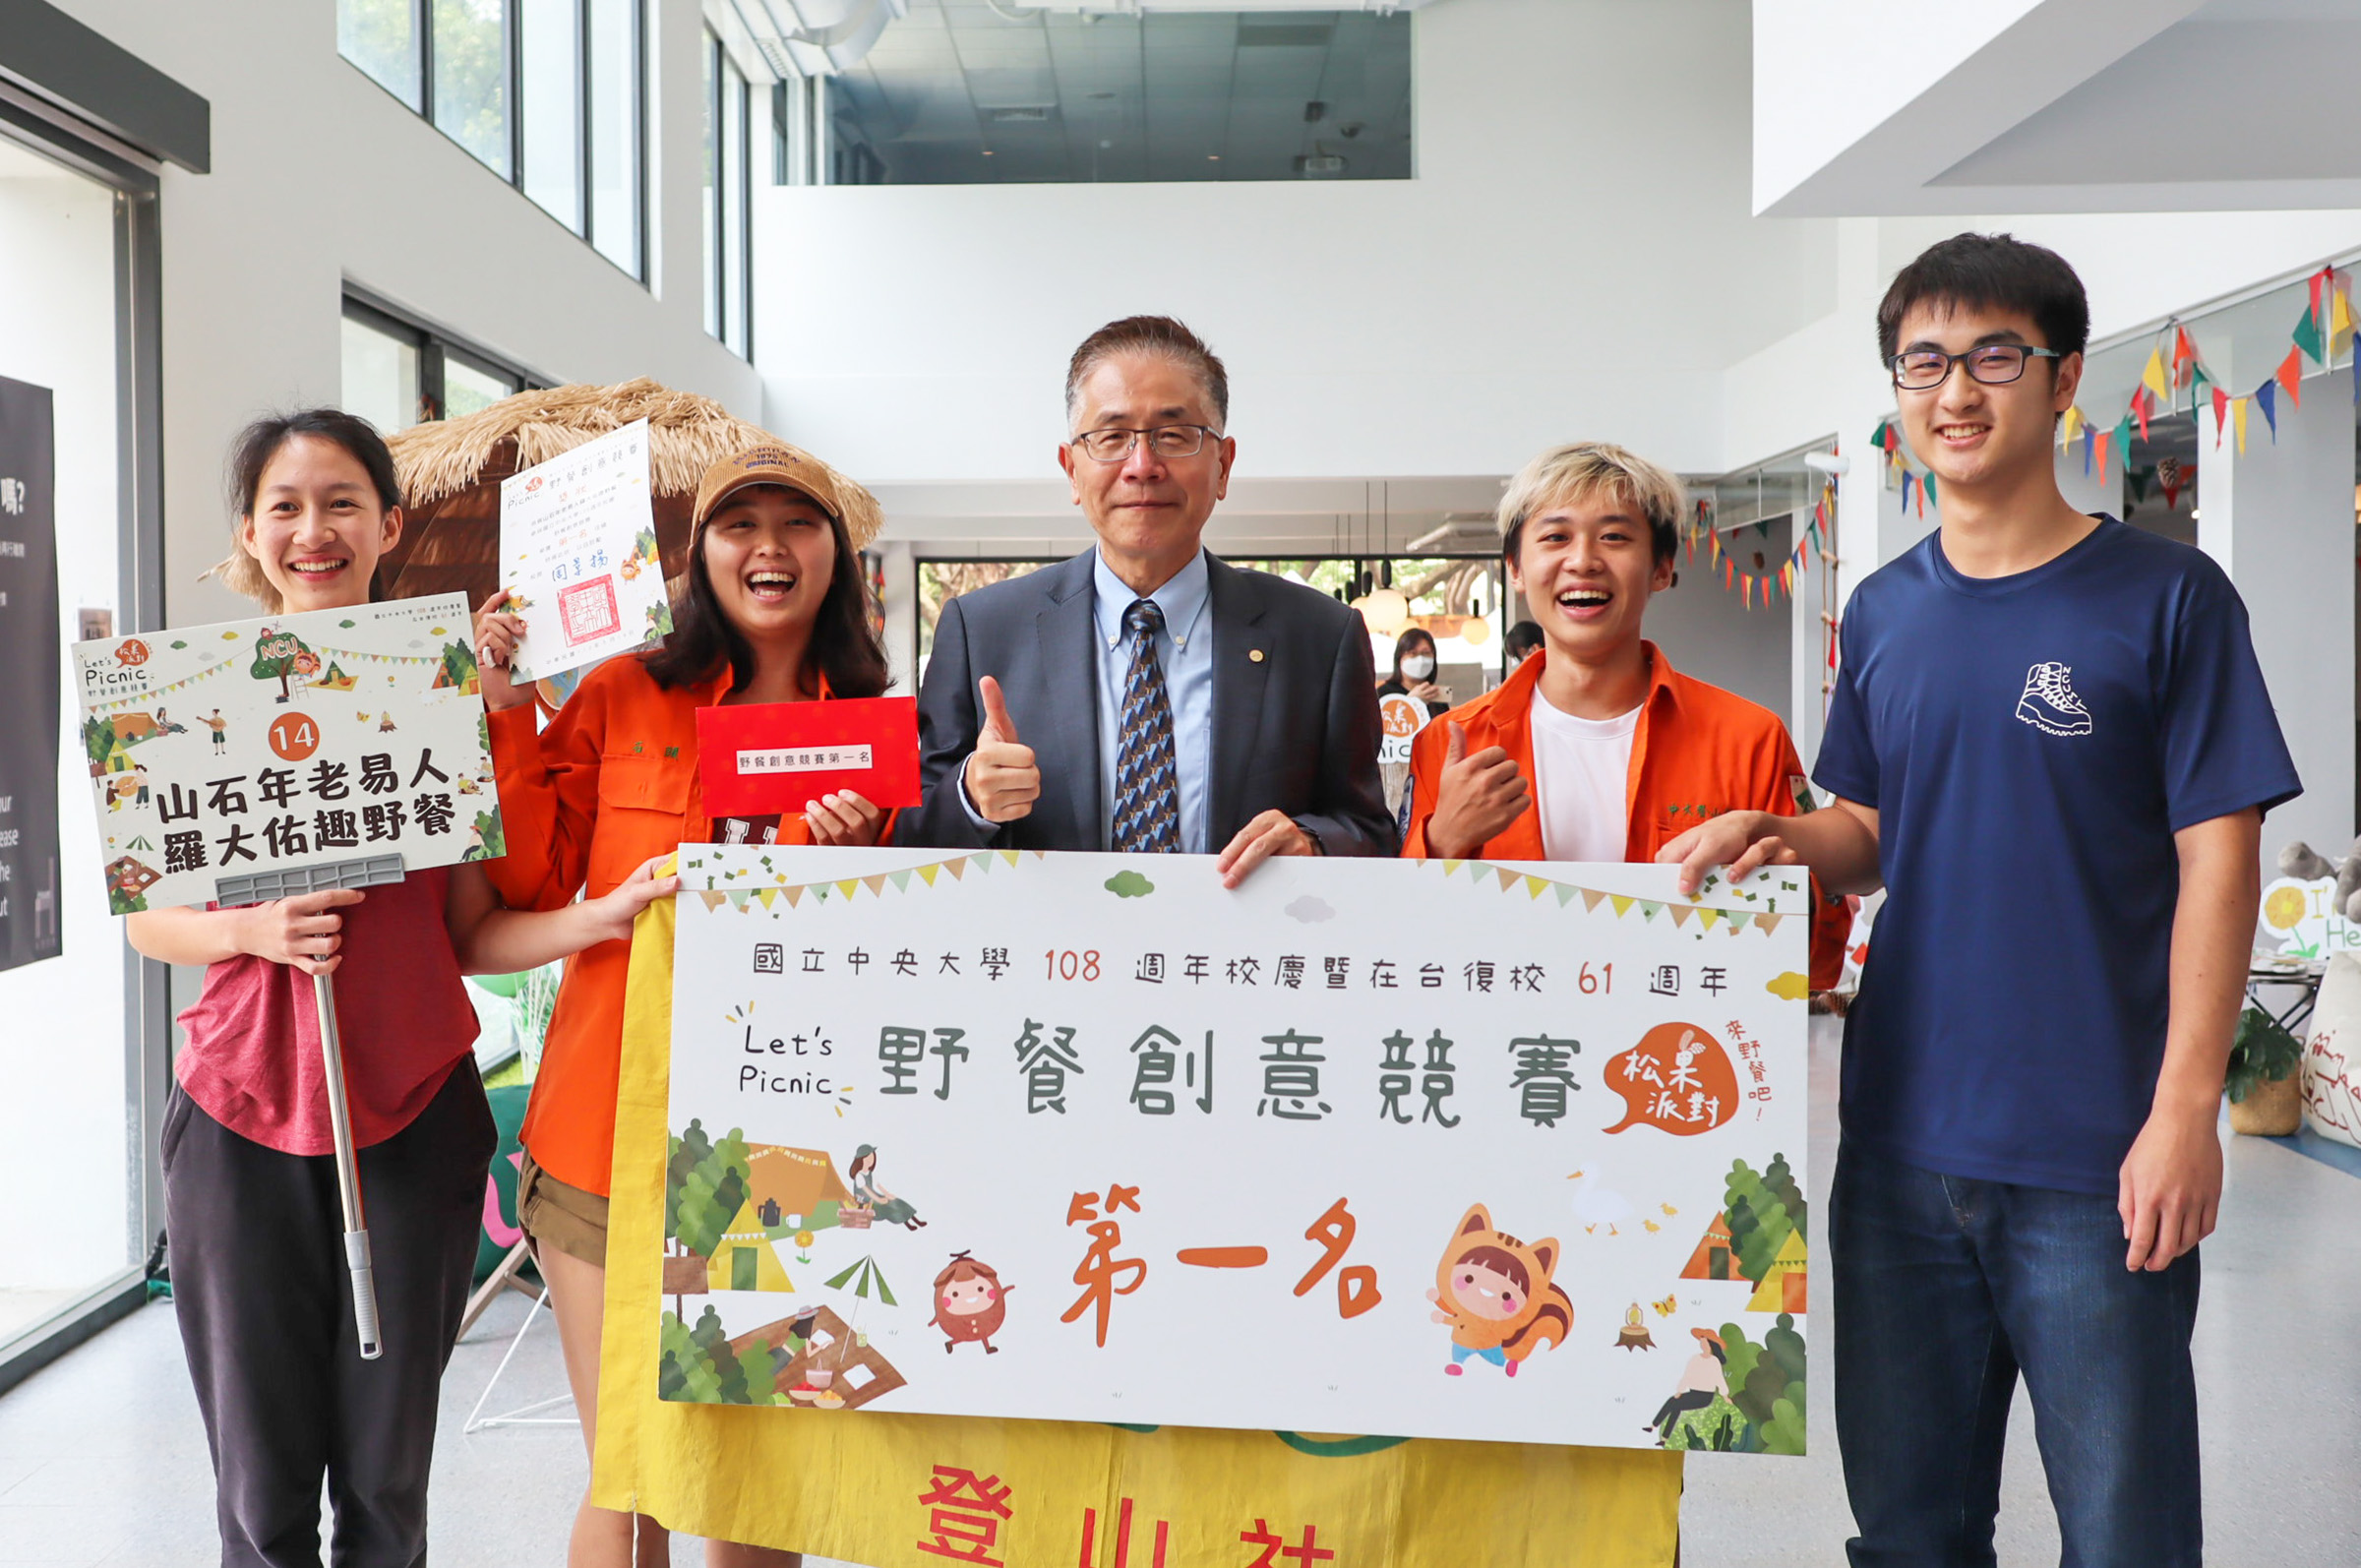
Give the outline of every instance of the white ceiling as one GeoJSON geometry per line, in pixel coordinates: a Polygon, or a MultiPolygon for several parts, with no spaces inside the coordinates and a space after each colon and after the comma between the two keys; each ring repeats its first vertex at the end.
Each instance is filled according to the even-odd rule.
{"type": "MultiPolygon", "coordinates": [[[[1969,49],[1887,117],[1803,176],[1757,193],[1759,211],[1773,216],[2293,209],[2361,207],[2361,96],[2351,86],[2352,63],[2361,60],[2361,0],[2037,0],[2001,30],[1969,49]]],[[[1809,65],[1785,73],[1820,76],[1836,91],[1856,72],[1865,86],[1893,73],[1891,38],[1882,57],[1835,32],[1810,40],[1809,65]]],[[[1757,141],[1793,136],[1811,93],[1773,91],[1757,77],[1757,141]]],[[[1757,0],[1758,25],[1810,26],[1794,8],[1757,0]]]]}
{"type": "Polygon", "coordinates": [[[1297,158],[1331,154],[1344,159],[1343,178],[1407,178],[1411,171],[1410,17],[1324,11],[1095,15],[991,5],[987,0],[910,0],[907,17],[890,24],[859,64],[828,82],[841,141],[848,131],[867,141],[882,162],[887,183],[987,183],[1304,178],[1297,158]]]}

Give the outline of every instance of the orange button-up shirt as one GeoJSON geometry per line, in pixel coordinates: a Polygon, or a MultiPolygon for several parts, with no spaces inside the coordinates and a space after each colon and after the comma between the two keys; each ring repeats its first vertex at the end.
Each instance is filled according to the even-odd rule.
{"type": "MultiPolygon", "coordinates": [[[[611,658],[588,675],[547,728],[537,735],[530,705],[496,712],[489,717],[507,853],[482,864],[507,905],[544,911],[611,891],[650,857],[710,838],[711,822],[702,808],[696,711],[718,702],[727,690],[729,670],[702,684],[665,691],[648,675],[637,656],[611,658]]],[[[620,1064],[620,1045],[630,943],[621,939],[596,944],[568,960],[519,1140],[539,1165],[560,1181],[602,1195],[609,1191],[620,1064]]],[[[814,842],[801,813],[783,815],[776,841],[790,846],[814,842]]]]}
{"type": "MultiPolygon", "coordinates": [[[[1651,683],[1635,729],[1627,782],[1626,862],[1651,862],[1665,845],[1690,828],[1731,810],[1757,810],[1792,816],[1810,800],[1803,768],[1783,723],[1770,711],[1719,687],[1678,674],[1656,644],[1645,642],[1651,683]]],[[[1536,779],[1529,714],[1545,656],[1526,660],[1501,686],[1430,722],[1413,744],[1413,798],[1404,857],[1426,858],[1426,825],[1435,812],[1450,723],[1464,728],[1468,755],[1496,745],[1506,751],[1531,786],[1536,779]]],[[[1841,976],[1844,945],[1851,927],[1846,900],[1826,897],[1813,883],[1811,985],[1816,990],[1832,989],[1841,976]]],[[[1538,801],[1478,852],[1482,859],[1541,861],[1545,858],[1538,801]]]]}

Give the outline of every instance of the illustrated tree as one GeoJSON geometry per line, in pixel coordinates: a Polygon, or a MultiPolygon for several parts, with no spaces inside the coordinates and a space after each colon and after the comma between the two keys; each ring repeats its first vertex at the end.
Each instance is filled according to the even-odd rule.
{"type": "MultiPolygon", "coordinates": [[[[689,1251],[710,1260],[728,1225],[746,1200],[751,1173],[750,1152],[739,1129],[734,1129],[676,1175],[667,1170],[675,1195],[668,1207],[670,1236],[689,1251]]],[[[701,1144],[705,1137],[699,1123],[694,1119],[674,1158],[676,1163],[689,1150],[691,1138],[701,1144]]]]}
{"type": "Polygon", "coordinates": [[[1783,1153],[1775,1153],[1773,1161],[1763,1174],[1763,1183],[1781,1202],[1794,1228],[1803,1230],[1807,1221],[1807,1201],[1783,1153]]]}
{"type": "Polygon", "coordinates": [[[1734,1161],[1727,1182],[1726,1191],[1728,1224],[1742,1276],[1759,1285],[1770,1271],[1780,1248],[1796,1226],[1785,1204],[1763,1177],[1741,1161],[1734,1161]]]}
{"type": "Polygon", "coordinates": [[[258,680],[277,679],[280,684],[279,702],[288,701],[291,695],[291,680],[299,658],[312,652],[292,633],[274,632],[259,639],[249,675],[258,680]]]}
{"type": "Polygon", "coordinates": [[[749,1380],[740,1356],[731,1348],[717,1311],[712,1305],[706,1304],[691,1334],[704,1362],[716,1375],[716,1396],[721,1403],[749,1404],[749,1380]]]}
{"type": "Polygon", "coordinates": [[[85,719],[80,732],[93,774],[102,769],[116,743],[116,734],[111,721],[103,717],[94,716],[85,719]]]}

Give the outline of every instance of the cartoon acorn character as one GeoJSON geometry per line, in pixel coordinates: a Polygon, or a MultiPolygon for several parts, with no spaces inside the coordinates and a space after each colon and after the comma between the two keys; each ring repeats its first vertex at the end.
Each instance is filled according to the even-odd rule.
{"type": "Polygon", "coordinates": [[[1523,1361],[1544,1347],[1564,1343],[1574,1321],[1570,1298],[1550,1279],[1561,1250],[1555,1237],[1529,1244],[1494,1228],[1487,1208],[1477,1203],[1463,1217],[1437,1267],[1437,1285],[1425,1294],[1435,1307],[1431,1320],[1452,1326],[1451,1361],[1445,1368],[1447,1375],[1463,1376],[1465,1360],[1481,1357],[1516,1377],[1523,1361]]]}
{"type": "Polygon", "coordinates": [[[950,1355],[961,1342],[982,1342],[987,1355],[999,1353],[990,1340],[1001,1330],[1005,1316],[1005,1294],[1014,1287],[1003,1287],[995,1268],[973,1259],[967,1250],[953,1253],[949,1263],[936,1278],[933,1288],[936,1312],[929,1325],[939,1327],[947,1336],[945,1351],[950,1355]]]}

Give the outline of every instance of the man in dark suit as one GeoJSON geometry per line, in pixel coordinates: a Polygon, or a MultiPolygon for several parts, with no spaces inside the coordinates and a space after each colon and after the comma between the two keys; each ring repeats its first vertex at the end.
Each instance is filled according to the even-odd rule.
{"type": "Polygon", "coordinates": [[[1227,886],[1274,854],[1392,855],[1396,847],[1377,773],[1379,729],[1369,638],[1359,613],[1309,588],[1228,566],[1203,549],[1200,534],[1226,489],[1237,448],[1224,434],[1229,390],[1222,363],[1179,321],[1134,317],[1100,329],[1073,354],[1066,386],[1069,438],[1059,457],[1099,543],[1066,563],[951,600],[942,611],[920,699],[923,805],[897,818],[893,841],[905,845],[1215,853],[1227,886]]]}

